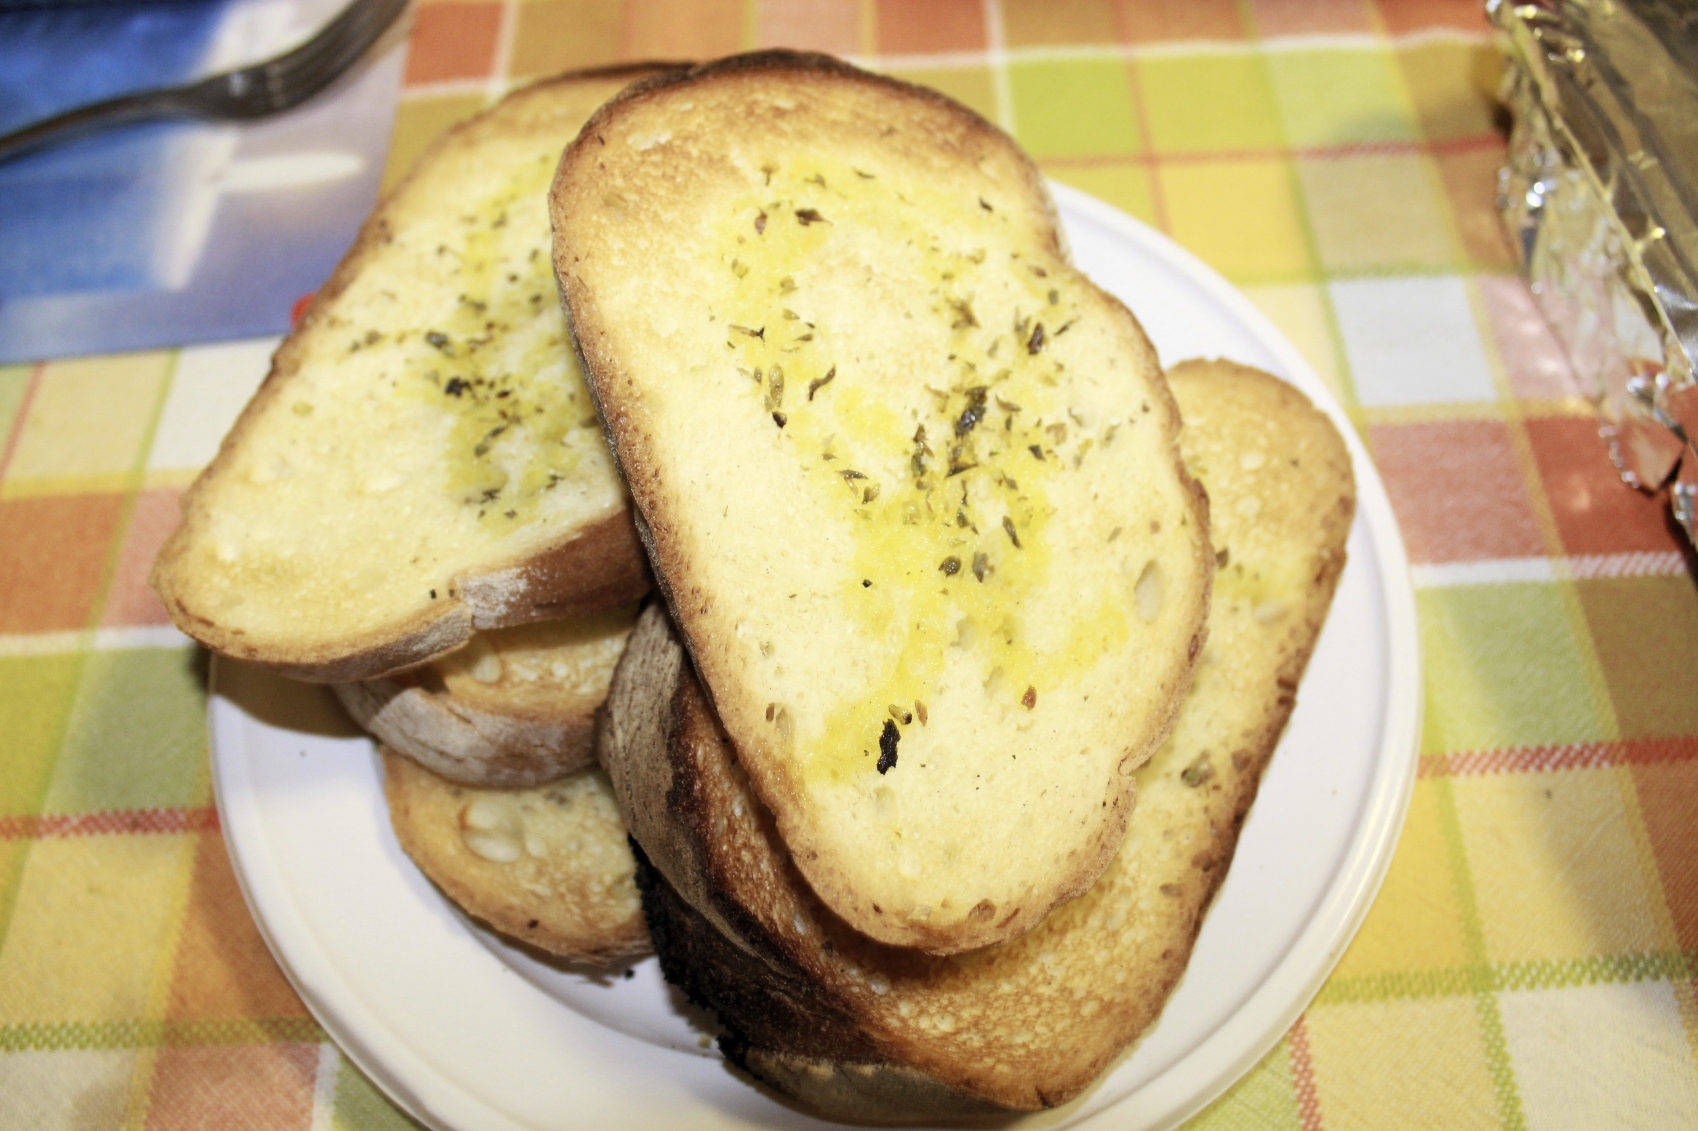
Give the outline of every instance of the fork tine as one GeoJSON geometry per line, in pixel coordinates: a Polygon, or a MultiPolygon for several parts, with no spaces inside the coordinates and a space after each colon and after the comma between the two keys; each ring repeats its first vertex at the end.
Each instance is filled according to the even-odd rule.
{"type": "Polygon", "coordinates": [[[408,0],[356,0],[323,32],[294,51],[272,61],[271,66],[281,76],[304,79],[311,75],[344,69],[375,42],[405,8],[408,0]]]}
{"type": "Polygon", "coordinates": [[[288,53],[260,66],[271,92],[273,104],[282,109],[297,104],[326,86],[354,63],[387,29],[406,7],[407,0],[355,0],[316,35],[288,53]]]}
{"type": "Polygon", "coordinates": [[[247,120],[292,108],[321,91],[355,63],[405,10],[409,0],[353,0],[312,37],[280,56],[178,86],[143,91],[68,110],[0,136],[0,163],[63,136],[124,121],[161,115],[185,115],[216,120],[247,120]]]}
{"type": "Polygon", "coordinates": [[[395,9],[404,6],[404,0],[354,0],[311,37],[287,52],[269,61],[271,65],[281,68],[313,63],[329,54],[339,54],[346,45],[369,41],[373,31],[380,31],[391,19],[395,9]]]}

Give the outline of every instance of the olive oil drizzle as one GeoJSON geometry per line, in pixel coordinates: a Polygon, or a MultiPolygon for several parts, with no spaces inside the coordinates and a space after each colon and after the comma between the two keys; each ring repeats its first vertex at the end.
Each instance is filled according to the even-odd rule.
{"type": "Polygon", "coordinates": [[[501,188],[455,219],[453,231],[428,254],[453,302],[441,304],[429,321],[394,335],[406,397],[448,412],[453,420],[444,437],[447,493],[474,513],[480,525],[503,531],[536,521],[549,494],[571,483],[585,453],[598,450],[597,424],[585,382],[569,343],[553,277],[545,199],[554,162],[545,154],[509,176],[501,188]]]}
{"type": "Polygon", "coordinates": [[[737,375],[732,389],[754,402],[801,459],[812,505],[852,518],[857,549],[841,584],[840,599],[871,649],[888,657],[869,687],[797,734],[797,751],[810,775],[898,774],[890,728],[901,722],[899,737],[927,724],[893,719],[893,705],[932,702],[952,651],[970,655],[992,710],[1030,712],[1058,680],[1092,662],[1127,637],[1128,625],[1118,606],[1083,610],[1059,650],[1035,648],[1019,620],[1022,598],[1047,583],[1054,566],[1046,531],[1054,514],[1050,488],[1089,459],[1094,437],[1069,418],[1059,391],[1065,366],[1051,350],[1062,328],[1076,327],[1083,313],[1054,283],[1040,248],[1019,249],[998,263],[983,249],[1008,245],[1009,218],[970,199],[966,241],[927,238],[923,219],[958,207],[933,189],[892,184],[886,175],[815,161],[790,167],[768,164],[769,181],[733,208],[716,235],[734,298],[724,313],[725,343],[737,375]],[[907,249],[930,285],[928,310],[912,312],[949,327],[948,344],[936,358],[916,359],[917,409],[893,408],[916,397],[889,395],[889,378],[860,370],[838,326],[810,319],[811,268],[831,260],[839,240],[871,240],[907,249]]]}

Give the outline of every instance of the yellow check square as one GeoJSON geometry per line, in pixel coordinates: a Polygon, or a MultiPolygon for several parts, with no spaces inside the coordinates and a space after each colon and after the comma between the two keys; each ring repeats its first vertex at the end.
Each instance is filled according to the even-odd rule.
{"type": "Polygon", "coordinates": [[[1331,1131],[1499,1131],[1504,1126],[1498,1108],[1476,1001],[1471,997],[1437,998],[1358,1003],[1312,1008],[1305,1017],[1322,1126],[1331,1131]]]}
{"type": "Polygon", "coordinates": [[[1312,264],[1291,168],[1286,161],[1257,159],[1168,163],[1159,167],[1158,182],[1172,236],[1236,283],[1289,282],[1312,277],[1312,264]]]}
{"type": "Polygon", "coordinates": [[[986,67],[970,67],[903,70],[893,72],[894,77],[936,90],[965,105],[989,121],[996,122],[999,118],[993,80],[990,72],[986,67]]]}
{"type": "Polygon", "coordinates": [[[1285,128],[1287,140],[1296,147],[1328,147],[1371,141],[1411,141],[1416,135],[1411,104],[1393,56],[1383,51],[1346,48],[1269,51],[1265,57],[1285,128]]]}
{"type": "Polygon", "coordinates": [[[1493,962],[1581,959],[1597,956],[1637,954],[1674,945],[1651,909],[1662,904],[1654,875],[1645,874],[1634,823],[1639,820],[1627,771],[1603,768],[1537,773],[1488,774],[1454,779],[1456,803],[1488,959],[1493,962]]]}
{"type": "Polygon", "coordinates": [[[1008,69],[1017,137],[1034,157],[1137,156],[1144,148],[1135,116],[1127,63],[1117,58],[1013,63],[1008,69]]]}
{"type": "Polygon", "coordinates": [[[0,955],[0,1025],[61,1022],[120,1022],[147,1017],[162,946],[166,943],[192,856],[193,835],[160,834],[51,837],[34,842],[25,866],[0,955]]]}
{"type": "Polygon", "coordinates": [[[1153,226],[1157,224],[1152,178],[1149,168],[1137,162],[1113,162],[1098,164],[1080,165],[1057,163],[1045,166],[1046,175],[1086,192],[1153,226]]]}
{"type": "Polygon", "coordinates": [[[1422,157],[1408,154],[1299,159],[1297,168],[1321,263],[1330,272],[1450,269],[1460,257],[1451,234],[1436,172],[1422,157]]]}
{"type": "Polygon", "coordinates": [[[1282,129],[1261,59],[1247,55],[1174,55],[1140,59],[1137,68],[1154,150],[1158,153],[1236,152],[1243,155],[1273,152],[1283,147],[1282,129]]]}
{"type": "Polygon", "coordinates": [[[1554,584],[1529,582],[1428,588],[1417,593],[1425,683],[1423,753],[1445,753],[1593,741],[1609,737],[1583,666],[1581,649],[1560,592],[1554,584]]]}
{"type": "Polygon", "coordinates": [[[169,350],[50,362],[46,365],[28,410],[6,476],[5,493],[67,492],[117,489],[136,462],[150,428],[174,357],[169,350]]]}
{"type": "Polygon", "coordinates": [[[1383,885],[1360,931],[1335,970],[1334,979],[1393,975],[1420,971],[1453,969],[1466,965],[1468,957],[1462,912],[1444,834],[1439,783],[1425,780],[1417,783],[1404,828],[1383,885]]]}
{"type": "Polygon", "coordinates": [[[605,64],[619,57],[619,43],[624,13],[622,6],[593,0],[528,0],[517,5],[515,30],[508,74],[515,79],[531,79],[566,71],[605,64]]]}
{"type": "Polygon", "coordinates": [[[5,755],[0,760],[0,817],[33,814],[38,808],[54,768],[80,666],[78,656],[69,652],[36,656],[0,657],[0,735],[4,735],[5,755]]]}

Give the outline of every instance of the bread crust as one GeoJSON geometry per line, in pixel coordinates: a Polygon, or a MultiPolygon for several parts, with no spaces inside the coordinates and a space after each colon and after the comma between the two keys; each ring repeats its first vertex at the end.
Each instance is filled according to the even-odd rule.
{"type": "Polygon", "coordinates": [[[451,701],[403,674],[398,677],[332,686],[335,692],[356,723],[394,749],[450,781],[487,788],[518,789],[531,787],[593,764],[594,709],[542,713],[531,711],[493,711],[451,701]]]}
{"type": "MultiPolygon", "coordinates": [[[[997,128],[938,93],[868,73],[826,56],[767,50],[636,82],[600,109],[564,156],[554,190],[556,266],[576,346],[618,462],[633,492],[638,533],[654,567],[656,580],[710,696],[737,742],[759,795],[777,816],[780,832],[816,890],[859,929],[884,941],[943,954],[989,945],[1026,931],[1054,906],[1086,890],[1117,850],[1130,806],[1129,773],[1155,749],[1170,727],[1206,633],[1208,559],[1206,495],[1180,469],[1176,473],[1186,518],[1198,536],[1185,549],[1187,576],[1202,579],[1185,593],[1175,664],[1143,685],[1155,706],[1119,749],[1101,796],[1079,806],[1084,833],[1066,844],[1065,857],[1042,880],[1014,880],[991,901],[976,894],[945,914],[930,906],[886,907],[840,867],[847,851],[826,841],[813,822],[810,792],[771,738],[772,704],[755,703],[753,690],[739,687],[737,661],[726,646],[730,625],[715,619],[724,592],[705,591],[696,574],[696,554],[685,528],[697,518],[677,501],[675,479],[695,473],[687,468],[667,470],[666,444],[654,432],[634,374],[614,343],[601,295],[586,275],[587,237],[568,225],[602,188],[596,172],[627,122],[662,99],[702,95],[725,83],[769,81],[774,90],[820,82],[849,86],[849,95],[832,88],[821,98],[854,98],[862,91],[908,99],[925,111],[916,146],[931,146],[965,169],[994,162],[1007,193],[999,198],[1049,257],[1065,262],[1066,253],[1056,211],[1037,168],[997,128]]],[[[1094,289],[1093,302],[1124,326],[1134,369],[1141,365],[1149,376],[1148,417],[1177,468],[1178,415],[1141,329],[1122,303],[1094,289]]]]}
{"type": "Polygon", "coordinates": [[[1348,451],[1328,419],[1283,381],[1227,361],[1176,366],[1169,378],[1187,419],[1186,457],[1216,499],[1223,579],[1213,590],[1211,643],[1170,740],[1138,774],[1139,801],[1122,847],[1098,884],[1019,940],[967,954],[940,958],[878,944],[851,929],[816,898],[751,789],[669,626],[656,613],[644,615],[614,682],[599,750],[632,833],[655,873],[638,877],[663,970],[726,1025],[725,1055],[767,1082],[835,1119],[880,1122],[966,1116],[991,1105],[1016,1111],[1052,1107],[1076,1096],[1155,1020],[1188,962],[1202,918],[1227,872],[1243,822],[1287,720],[1344,564],[1356,493],[1348,451]]]}
{"type": "Polygon", "coordinates": [[[256,425],[289,394],[291,377],[300,371],[309,340],[334,332],[338,300],[393,238],[391,214],[425,170],[501,132],[554,128],[559,98],[679,66],[671,63],[641,63],[567,73],[515,91],[497,108],[450,128],[378,205],[325,285],[314,295],[297,324],[275,353],[267,376],[221,444],[217,455],[182,498],[184,521],[159,552],[150,580],[177,627],[211,649],[299,680],[341,682],[377,678],[429,660],[463,645],[474,631],[592,613],[638,599],[649,589],[647,570],[626,501],[560,534],[549,543],[444,577],[432,595],[393,620],[366,631],[325,634],[317,639],[255,638],[255,634],[225,622],[198,581],[193,548],[209,527],[212,515],[202,500],[206,485],[236,474],[234,466],[256,425]]]}
{"type": "Polygon", "coordinates": [[[599,615],[480,634],[469,646],[442,660],[379,679],[332,686],[355,721],[385,744],[451,781],[484,788],[524,790],[594,764],[595,715],[605,699],[613,672],[636,617],[635,605],[599,615]]]}

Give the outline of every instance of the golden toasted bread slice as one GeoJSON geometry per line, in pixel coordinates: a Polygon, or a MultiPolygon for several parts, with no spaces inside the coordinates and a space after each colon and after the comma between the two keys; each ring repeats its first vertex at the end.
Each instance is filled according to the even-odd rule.
{"type": "MultiPolygon", "coordinates": [[[[945,958],[881,945],[856,932],[815,897],[759,801],[668,626],[655,610],[641,622],[615,680],[599,747],[629,826],[654,868],[638,878],[665,975],[720,1015],[725,1053],[756,1076],[833,1118],[874,1122],[928,1120],[998,1108],[1028,1110],[1057,1105],[1078,1094],[1154,1021],[1183,971],[1207,906],[1228,869],[1242,822],[1285,722],[1342,568],[1355,499],[1350,457],[1334,427],[1301,394],[1272,377],[1225,362],[1181,364],[1169,376],[1186,421],[1185,458],[1212,495],[1219,560],[1207,650],[1170,739],[1137,774],[1139,799],[1121,848],[1099,882],[1018,941],[945,958]]],[[[1040,843],[1051,831],[1034,825],[1022,843],[1040,843]]]]}
{"type": "Polygon", "coordinates": [[[599,103],[654,66],[562,77],[520,90],[442,138],[368,220],[358,240],[275,355],[269,375],[183,503],[183,524],[161,551],[151,580],[178,627],[216,651],[312,681],[357,681],[413,665],[466,643],[473,631],[589,613],[635,600],[648,585],[623,486],[614,470],[568,340],[549,260],[545,193],[561,151],[599,103]]]}
{"type": "Polygon", "coordinates": [[[598,769],[585,770],[538,787],[521,790],[486,790],[454,783],[384,748],[385,792],[394,829],[402,846],[422,872],[465,911],[508,936],[564,959],[600,964],[648,953],[649,942],[633,877],[634,861],[606,776],[598,769]]]}
{"type": "Polygon", "coordinates": [[[467,646],[420,667],[370,681],[333,685],[338,697],[357,722],[391,748],[443,776],[459,783],[498,789],[519,789],[539,784],[593,764],[594,714],[604,700],[616,665],[636,619],[638,606],[634,604],[603,614],[477,633],[467,646]]]}
{"type": "Polygon", "coordinates": [[[1201,641],[1211,567],[1205,500],[1177,458],[1178,419],[1151,347],[1130,312],[1071,267],[1039,171],[1007,136],[944,96],[817,57],[770,51],[638,83],[600,110],[564,157],[552,194],[556,266],[588,378],[636,502],[650,559],[691,655],[753,785],[807,880],[837,914],[879,940],[945,954],[1017,936],[1096,879],[1121,842],[1135,771],[1168,732],[1201,641]]]}

